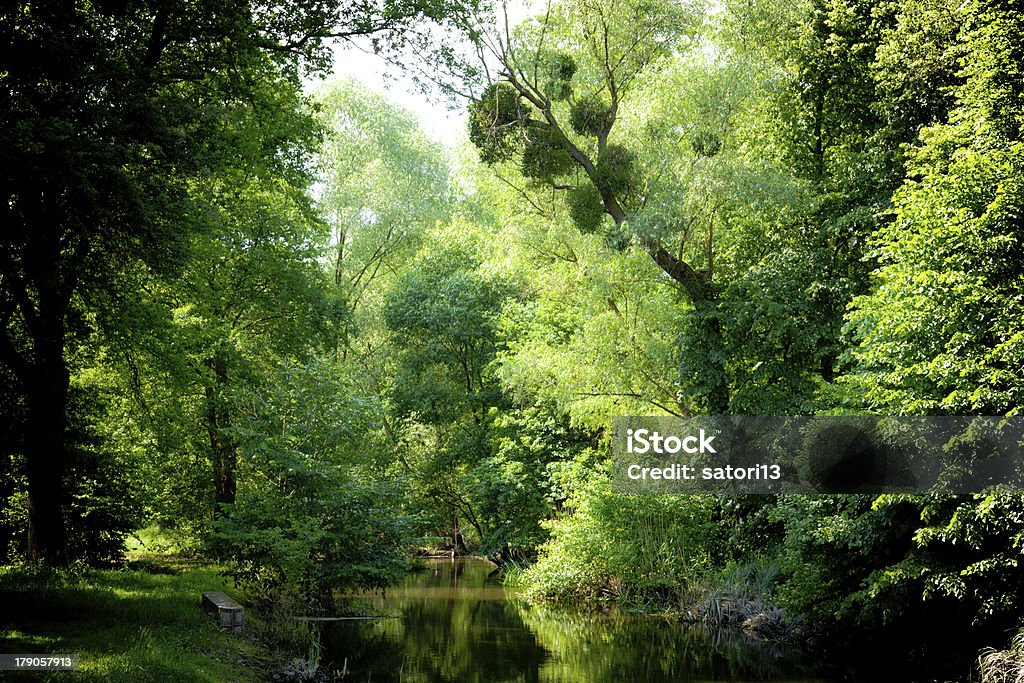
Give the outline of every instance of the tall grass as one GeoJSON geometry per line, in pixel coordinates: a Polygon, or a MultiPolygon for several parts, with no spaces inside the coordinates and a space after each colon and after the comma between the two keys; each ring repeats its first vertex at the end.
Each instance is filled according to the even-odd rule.
{"type": "Polygon", "coordinates": [[[503,585],[509,587],[518,587],[524,585],[527,570],[529,565],[514,560],[510,560],[501,566],[501,576],[503,585]]]}
{"type": "Polygon", "coordinates": [[[1010,646],[1007,650],[996,650],[990,647],[983,650],[978,660],[979,669],[982,683],[1024,683],[1024,629],[1020,629],[1012,639],[1010,646]]]}
{"type": "Polygon", "coordinates": [[[740,627],[749,634],[768,639],[781,639],[793,636],[795,624],[786,618],[784,611],[772,604],[775,583],[780,567],[778,560],[763,560],[749,563],[732,565],[694,585],[691,590],[689,614],[709,624],[740,627]]]}

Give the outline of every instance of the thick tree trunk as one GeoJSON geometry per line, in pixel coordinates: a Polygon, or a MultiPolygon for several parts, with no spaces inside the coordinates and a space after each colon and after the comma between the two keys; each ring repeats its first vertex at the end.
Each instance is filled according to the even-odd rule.
{"type": "Polygon", "coordinates": [[[69,376],[64,357],[64,333],[63,316],[48,320],[40,316],[35,342],[35,358],[32,367],[33,375],[26,383],[28,413],[25,452],[28,493],[28,558],[30,562],[59,566],[67,563],[66,532],[64,514],[64,479],[68,458],[67,434],[67,403],[69,388],[69,376]]]}

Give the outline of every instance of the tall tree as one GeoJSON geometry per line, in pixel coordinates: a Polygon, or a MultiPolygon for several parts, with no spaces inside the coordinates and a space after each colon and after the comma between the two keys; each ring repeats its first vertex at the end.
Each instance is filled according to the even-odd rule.
{"type": "MultiPolygon", "coordinates": [[[[871,249],[878,265],[870,292],[854,299],[847,320],[849,366],[839,382],[847,391],[847,406],[882,414],[951,415],[1003,415],[1020,413],[1024,386],[1024,223],[1024,152],[1022,102],[1024,95],[1024,18],[1010,3],[981,1],[964,3],[907,3],[880,49],[876,70],[886,119],[910,122],[918,138],[906,151],[906,177],[892,197],[891,220],[872,236],[871,249]],[[926,89],[912,63],[937,79],[926,89]]],[[[1020,550],[1024,502],[1019,492],[999,487],[969,495],[892,495],[821,499],[789,498],[774,513],[786,524],[783,557],[789,577],[781,593],[792,605],[828,625],[840,624],[858,639],[878,636],[903,644],[919,637],[921,624],[940,624],[919,647],[924,651],[981,645],[978,638],[1001,638],[1018,623],[1022,581],[1020,550]],[[957,633],[956,644],[943,641],[943,633],[957,633]]],[[[973,439],[970,431],[951,441],[966,450],[973,439]]]]}
{"type": "Polygon", "coordinates": [[[880,264],[873,292],[857,299],[848,326],[857,339],[849,381],[864,391],[869,405],[875,409],[928,414],[1002,414],[1021,410],[1024,301],[1022,297],[1022,170],[1024,166],[1021,105],[1024,77],[1019,58],[1023,50],[1020,14],[996,2],[976,2],[960,8],[957,15],[964,34],[959,46],[964,52],[961,84],[953,90],[956,102],[947,119],[922,130],[919,144],[910,153],[909,176],[894,197],[894,222],[875,237],[874,245],[880,264]]]}
{"type": "MultiPolygon", "coordinates": [[[[563,195],[568,212],[580,232],[602,234],[611,247],[622,250],[633,247],[647,254],[677,292],[685,315],[678,362],[686,396],[676,400],[687,411],[718,413],[751,408],[748,401],[732,405],[736,388],[759,359],[730,358],[730,335],[750,339],[752,321],[762,319],[774,299],[738,318],[735,314],[770,277],[762,274],[807,257],[800,248],[816,227],[808,224],[807,184],[782,163],[787,142],[771,118],[790,83],[778,53],[764,61],[762,53],[726,32],[734,28],[696,4],[622,2],[552,2],[545,13],[510,29],[488,30],[481,19],[466,22],[489,63],[498,65],[493,81],[470,106],[470,137],[486,163],[512,165],[532,184],[563,195]]],[[[822,316],[812,313],[804,317],[813,324],[798,361],[763,366],[775,374],[797,364],[814,366],[822,316]]],[[[792,17],[782,14],[758,29],[765,36],[792,17]]],[[[808,289],[796,281],[791,288],[775,288],[774,297],[808,289]]],[[[817,371],[800,367],[801,375],[817,371]]],[[[838,322],[828,332],[835,337],[838,322]]]]}
{"type": "Polygon", "coordinates": [[[450,184],[450,165],[440,145],[427,137],[411,113],[400,108],[351,79],[330,82],[315,93],[325,137],[319,160],[319,178],[323,185],[318,206],[332,230],[333,281],[346,307],[347,318],[341,322],[337,346],[340,357],[355,351],[368,358],[381,343],[372,333],[380,324],[381,293],[387,289],[387,283],[407,267],[429,231],[452,214],[453,193],[450,184]],[[357,335],[361,336],[359,349],[355,349],[357,335]]]}
{"type": "Polygon", "coordinates": [[[502,392],[490,369],[498,341],[495,327],[508,287],[478,271],[479,257],[462,247],[425,248],[413,267],[401,275],[387,293],[383,310],[384,321],[394,336],[398,362],[391,397],[396,418],[426,425],[429,435],[419,443],[423,456],[414,469],[421,479],[427,497],[443,505],[452,520],[453,546],[462,546],[458,520],[466,521],[483,538],[487,532],[466,485],[466,472],[490,453],[488,435],[497,408],[504,402],[502,392]]]}
{"type": "Polygon", "coordinates": [[[187,189],[189,177],[211,175],[232,153],[223,135],[231,103],[246,100],[255,85],[252,72],[265,64],[259,55],[267,53],[295,86],[304,66],[324,66],[328,58],[319,38],[400,28],[425,8],[415,3],[383,3],[345,7],[318,1],[252,7],[242,2],[173,2],[87,3],[16,3],[0,13],[0,142],[5,150],[0,165],[0,185],[4,199],[0,219],[5,226],[0,249],[0,358],[15,378],[25,401],[24,447],[29,495],[29,559],[59,565],[67,560],[63,514],[69,374],[66,355],[91,294],[109,288],[112,277],[130,267],[166,274],[180,268],[186,259],[189,234],[197,222],[187,189]]]}
{"type": "Polygon", "coordinates": [[[181,392],[196,392],[201,415],[181,415],[192,420],[194,433],[204,433],[212,474],[214,514],[224,515],[235,501],[238,452],[232,432],[237,426],[232,394],[238,383],[259,384],[264,371],[278,358],[304,359],[326,343],[332,309],[325,278],[318,261],[325,238],[324,226],[315,218],[304,184],[295,185],[265,169],[251,167],[220,177],[208,188],[210,216],[215,223],[193,240],[191,260],[177,280],[163,292],[164,301],[173,311],[172,342],[163,348],[169,353],[182,354],[192,371],[181,392]]]}

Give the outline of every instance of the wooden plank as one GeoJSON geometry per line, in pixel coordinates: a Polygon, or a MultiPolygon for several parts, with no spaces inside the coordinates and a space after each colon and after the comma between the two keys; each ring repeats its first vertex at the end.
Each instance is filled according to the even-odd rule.
{"type": "Polygon", "coordinates": [[[205,610],[216,614],[220,626],[229,629],[235,633],[241,633],[244,621],[244,609],[241,605],[222,592],[216,591],[202,593],[202,603],[205,610]]]}

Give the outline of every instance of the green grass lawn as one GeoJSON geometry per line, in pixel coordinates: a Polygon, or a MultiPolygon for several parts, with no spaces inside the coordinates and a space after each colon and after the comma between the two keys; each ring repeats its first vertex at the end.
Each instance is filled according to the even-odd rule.
{"type": "Polygon", "coordinates": [[[123,570],[85,570],[79,573],[37,574],[14,568],[0,568],[0,653],[79,654],[81,667],[75,672],[0,672],[0,680],[97,681],[257,681],[268,668],[269,653],[246,638],[219,631],[212,615],[203,612],[200,601],[202,591],[221,590],[237,595],[215,566],[168,557],[136,555],[136,561],[123,570]]]}

